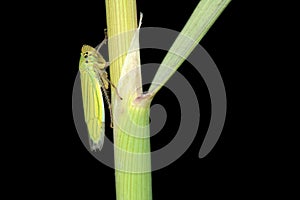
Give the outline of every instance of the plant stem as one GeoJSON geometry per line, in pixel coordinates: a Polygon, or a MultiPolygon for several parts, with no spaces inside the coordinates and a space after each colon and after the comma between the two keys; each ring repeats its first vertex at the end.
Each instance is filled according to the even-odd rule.
{"type": "Polygon", "coordinates": [[[201,0],[187,23],[171,48],[157,72],[147,95],[142,94],[140,63],[139,52],[138,48],[131,53],[128,53],[130,49],[133,36],[138,34],[137,27],[136,0],[106,0],[107,25],[109,41],[108,45],[109,49],[110,73],[111,80],[114,85],[118,86],[119,92],[123,100],[119,100],[114,94],[116,90],[112,89],[112,99],[114,119],[115,169],[116,187],[116,195],[118,200],[152,200],[151,172],[150,133],[149,122],[150,104],[153,97],[184,61],[206,33],[231,0],[201,0]]]}
{"type": "MultiPolygon", "coordinates": [[[[133,30],[137,30],[136,0],[106,0],[107,24],[109,43],[110,76],[113,84],[118,86],[119,92],[123,100],[119,100],[115,95],[112,95],[113,111],[114,115],[114,141],[115,149],[114,149],[115,163],[116,196],[118,200],[152,200],[151,172],[150,141],[149,115],[151,98],[136,100],[136,98],[142,95],[141,84],[141,78],[139,52],[134,52],[129,55],[126,53],[130,46],[133,36],[133,30]],[[128,73],[131,69],[135,69],[133,73],[128,76],[123,78],[124,70],[128,73]],[[124,81],[118,85],[121,77],[124,81]],[[124,64],[125,58],[127,64],[124,64]]],[[[115,92],[112,88],[112,94],[115,92]]]]}
{"type": "Polygon", "coordinates": [[[126,131],[123,132],[121,129],[116,129],[118,134],[115,151],[115,160],[116,174],[115,172],[116,179],[117,199],[128,200],[152,200],[151,172],[150,139],[149,140],[150,130],[148,126],[149,120],[150,101],[146,106],[139,106],[135,105],[130,108],[129,112],[131,116],[128,124],[128,118],[126,115],[120,116],[120,121],[125,123],[120,127],[124,127],[126,131]],[[144,126],[142,130],[137,127],[144,126]]]}
{"type": "MultiPolygon", "coordinates": [[[[111,38],[133,30],[137,28],[136,0],[106,0],[106,5],[107,27],[108,37],[111,38]]],[[[108,47],[109,45],[109,53],[110,61],[112,60],[114,61],[110,64],[111,80],[115,85],[117,83],[120,77],[122,66],[127,55],[120,55],[119,52],[124,52],[124,49],[128,50],[132,38],[128,36],[123,38],[123,37],[119,40],[114,40],[114,42],[109,42],[108,47]]]]}

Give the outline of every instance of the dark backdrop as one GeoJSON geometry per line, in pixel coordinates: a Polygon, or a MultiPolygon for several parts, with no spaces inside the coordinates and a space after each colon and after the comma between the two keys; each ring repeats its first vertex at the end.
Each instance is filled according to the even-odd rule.
{"type": "MultiPolygon", "coordinates": [[[[225,85],[228,105],[225,125],[219,141],[211,152],[203,159],[198,158],[199,150],[208,127],[210,114],[210,101],[208,91],[202,78],[195,73],[191,72],[187,61],[178,69],[190,82],[200,100],[201,120],[199,126],[199,131],[196,138],[188,150],[177,160],[166,168],[152,173],[153,191],[153,199],[178,199],[179,195],[185,196],[189,199],[201,199],[205,195],[220,195],[225,198],[238,196],[239,191],[245,196],[254,195],[267,189],[263,186],[274,179],[267,163],[273,155],[262,139],[266,132],[260,128],[265,123],[262,117],[264,109],[255,109],[258,104],[267,104],[261,96],[261,91],[257,89],[257,83],[261,78],[259,73],[261,69],[257,64],[255,51],[256,47],[252,36],[257,35],[255,19],[255,12],[251,9],[252,4],[234,0],[225,10],[200,43],[215,61],[222,76],[225,85]]],[[[49,110],[38,117],[42,122],[33,122],[41,126],[36,137],[37,141],[30,148],[28,155],[34,155],[33,162],[22,162],[26,168],[19,174],[24,175],[22,184],[26,186],[27,180],[32,180],[34,187],[48,195],[58,196],[62,195],[71,196],[86,195],[86,198],[115,199],[115,191],[114,170],[107,167],[97,161],[83,146],[77,134],[73,120],[72,111],[72,91],[75,77],[78,72],[78,65],[81,46],[86,43],[95,46],[104,38],[103,30],[106,26],[105,7],[104,1],[95,0],[74,2],[67,4],[59,3],[52,9],[47,10],[47,4],[43,5],[45,14],[42,9],[38,11],[49,16],[36,24],[38,31],[34,34],[42,37],[41,42],[33,52],[42,53],[44,61],[42,66],[47,66],[46,75],[51,77],[51,82],[45,83],[43,90],[38,89],[34,92],[40,94],[41,100],[36,100],[36,107],[49,110]],[[47,47],[48,43],[51,47],[49,53],[44,53],[43,47],[47,47]],[[48,100],[45,106],[44,100],[48,100]]],[[[180,1],[164,1],[172,4],[171,8],[157,0],[147,1],[137,0],[138,12],[144,12],[143,27],[162,27],[180,31],[198,3],[198,0],[180,1]]],[[[156,149],[168,144],[174,136],[165,134],[175,125],[169,122],[177,119],[180,111],[176,106],[176,99],[167,90],[163,90],[154,98],[153,103],[160,103],[166,107],[169,118],[163,132],[152,138],[151,148],[156,149]]],[[[160,62],[166,52],[160,51],[142,51],[142,63],[149,62],[160,62]]],[[[112,131],[107,127],[106,133],[110,139],[112,131]]],[[[33,20],[40,19],[38,14],[33,20]]]]}

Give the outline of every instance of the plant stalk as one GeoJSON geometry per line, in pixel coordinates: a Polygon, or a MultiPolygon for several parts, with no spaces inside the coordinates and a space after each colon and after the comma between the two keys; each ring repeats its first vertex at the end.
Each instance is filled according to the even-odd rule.
{"type": "Polygon", "coordinates": [[[136,100],[136,98],[142,95],[142,89],[139,54],[139,49],[128,56],[127,51],[129,50],[133,37],[136,32],[137,28],[136,0],[106,0],[107,29],[109,42],[108,41],[110,68],[110,77],[113,84],[117,86],[120,94],[123,100],[118,99],[114,94],[116,92],[112,88],[112,99],[114,119],[114,143],[116,194],[117,200],[152,200],[151,174],[150,139],[149,116],[151,99],[141,99],[136,100]],[[123,77],[124,71],[128,72],[133,71],[135,72],[123,77]],[[124,64],[126,58],[126,64],[124,64]]]}

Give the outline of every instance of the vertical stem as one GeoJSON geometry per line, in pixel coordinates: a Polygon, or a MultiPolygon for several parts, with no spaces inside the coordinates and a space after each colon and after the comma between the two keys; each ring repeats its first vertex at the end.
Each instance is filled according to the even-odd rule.
{"type": "MultiPolygon", "coordinates": [[[[107,27],[108,37],[111,38],[133,30],[137,28],[136,0],[106,0],[106,5],[107,27]]],[[[132,38],[126,37],[121,40],[113,40],[115,41],[108,44],[109,50],[109,54],[110,60],[114,60],[110,65],[111,78],[112,82],[116,85],[117,81],[119,80],[122,66],[127,55],[118,55],[118,53],[128,49],[132,38]]]]}
{"type": "MultiPolygon", "coordinates": [[[[118,107],[113,111],[114,115],[118,122],[114,127],[115,163],[116,195],[118,200],[152,200],[151,175],[150,140],[149,118],[150,104],[150,100],[142,101],[145,103],[133,103],[133,100],[123,98],[123,100],[118,103],[118,107]]],[[[129,49],[133,34],[122,34],[137,29],[136,0],[106,0],[107,27],[109,41],[108,45],[109,49],[110,73],[111,80],[114,85],[118,85],[124,61],[126,57],[126,54],[119,53],[129,49]],[[117,36],[117,39],[111,39],[117,36]]],[[[114,104],[116,96],[112,95],[112,102],[114,104]]],[[[130,91],[125,89],[123,92],[130,91]]],[[[112,94],[115,93],[112,89],[112,94]]]]}
{"type": "Polygon", "coordinates": [[[124,115],[120,117],[120,121],[125,123],[121,125],[125,128],[122,130],[117,127],[116,131],[118,135],[117,140],[118,140],[115,149],[115,164],[116,170],[115,172],[116,180],[117,200],[152,200],[151,171],[150,142],[149,134],[150,136],[149,122],[150,100],[148,105],[142,106],[135,105],[130,107],[129,110],[130,119],[128,122],[128,116],[124,115]],[[146,127],[142,129],[138,127],[146,127]]]}

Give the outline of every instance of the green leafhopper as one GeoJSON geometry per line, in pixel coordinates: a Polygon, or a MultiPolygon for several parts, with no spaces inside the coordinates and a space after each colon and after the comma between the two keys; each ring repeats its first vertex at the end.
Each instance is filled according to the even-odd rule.
{"type": "MultiPolygon", "coordinates": [[[[85,121],[87,125],[90,145],[91,150],[101,150],[103,145],[104,140],[105,126],[105,113],[104,108],[103,93],[109,107],[110,113],[111,123],[111,127],[113,126],[112,119],[113,119],[112,114],[110,100],[107,92],[109,83],[115,88],[116,88],[108,79],[106,69],[109,65],[98,51],[107,40],[106,37],[103,42],[96,49],[88,45],[83,45],[81,51],[81,55],[79,65],[80,76],[81,80],[82,96],[85,121]]],[[[116,94],[121,98],[118,93],[116,89],[116,94]]]]}

